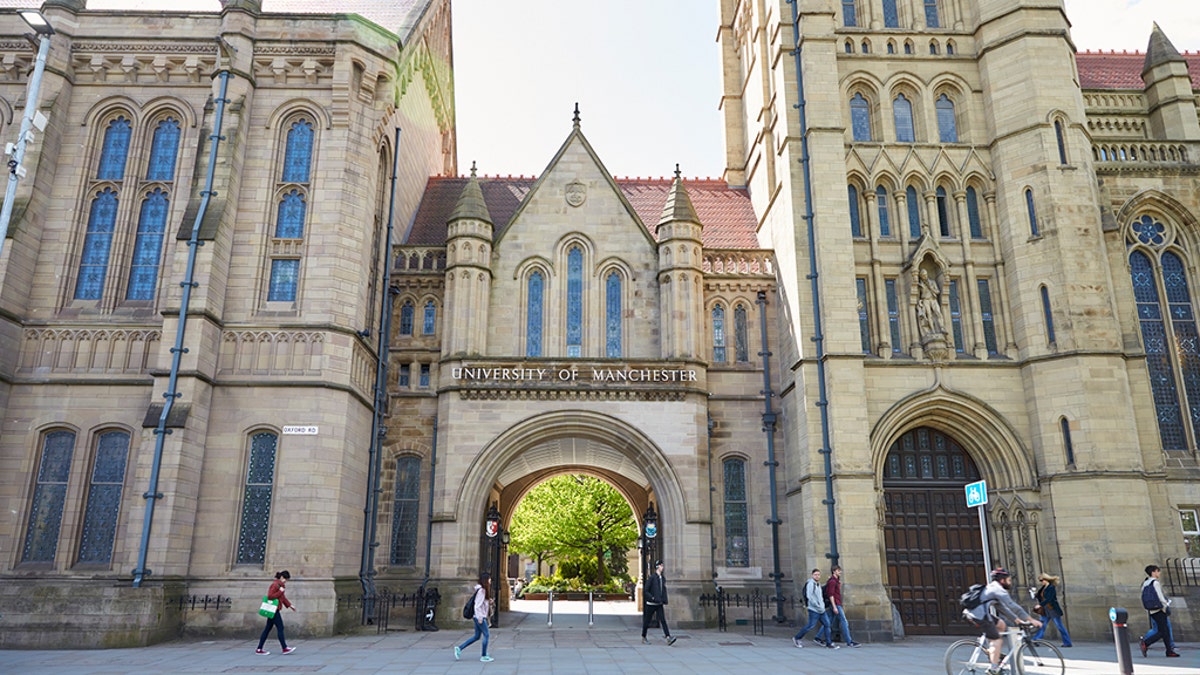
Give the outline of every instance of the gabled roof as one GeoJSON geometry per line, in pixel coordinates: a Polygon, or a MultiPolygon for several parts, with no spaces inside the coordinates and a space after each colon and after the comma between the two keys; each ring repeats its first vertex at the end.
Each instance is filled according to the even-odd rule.
{"type": "MultiPolygon", "coordinates": [[[[1125,89],[1142,90],[1145,86],[1141,76],[1146,63],[1146,54],[1142,52],[1099,52],[1085,51],[1076,54],[1081,89],[1086,90],[1125,89]]],[[[1200,89],[1200,53],[1192,52],[1185,52],[1181,55],[1186,63],[1192,82],[1193,89],[1200,89]]]]}
{"type": "MultiPolygon", "coordinates": [[[[703,227],[702,239],[705,248],[732,248],[755,249],[761,248],[756,235],[757,221],[748,192],[742,188],[729,188],[723,180],[707,179],[683,179],[695,211],[703,227]]],[[[468,181],[469,177],[434,177],[429,179],[425,192],[411,227],[403,243],[416,246],[439,246],[445,244],[446,224],[468,181]]],[[[484,177],[477,178],[485,203],[497,230],[505,229],[536,181],[536,177],[484,177]]],[[[615,183],[653,237],[653,228],[661,217],[669,195],[672,180],[665,178],[615,178],[615,183]]]]}

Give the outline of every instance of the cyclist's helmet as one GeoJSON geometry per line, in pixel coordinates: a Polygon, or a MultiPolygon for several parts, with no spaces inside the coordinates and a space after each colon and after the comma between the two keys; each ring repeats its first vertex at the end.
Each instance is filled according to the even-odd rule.
{"type": "Polygon", "coordinates": [[[991,578],[993,581],[998,580],[1002,578],[1006,578],[1011,576],[1004,567],[998,567],[993,569],[991,573],[991,578]]]}

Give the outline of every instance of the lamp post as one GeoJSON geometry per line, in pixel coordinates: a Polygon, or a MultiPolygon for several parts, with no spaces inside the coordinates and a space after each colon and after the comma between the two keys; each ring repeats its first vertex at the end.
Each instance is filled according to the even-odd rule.
{"type": "Polygon", "coordinates": [[[643,530],[639,545],[642,551],[642,577],[643,581],[648,578],[649,572],[652,568],[656,554],[658,529],[657,521],[658,515],[655,510],[652,501],[644,514],[644,523],[643,530]]]}
{"type": "MultiPolygon", "coordinates": [[[[498,606],[500,575],[501,566],[500,561],[502,546],[507,543],[508,533],[502,533],[500,524],[501,516],[497,507],[497,503],[493,502],[486,515],[484,537],[489,556],[493,558],[492,588],[494,613],[495,617],[492,622],[492,626],[498,627],[499,610],[498,606]]],[[[489,566],[485,564],[485,569],[489,566]]]]}
{"type": "Polygon", "coordinates": [[[35,115],[42,118],[36,122],[41,130],[45,125],[45,118],[40,116],[37,110],[41,83],[50,46],[50,38],[55,32],[45,17],[38,10],[23,10],[18,12],[21,17],[36,33],[38,42],[38,52],[33,71],[27,84],[27,95],[18,138],[15,143],[7,147],[9,176],[3,205],[0,209],[0,254],[2,254],[12,213],[18,182],[27,172],[22,164],[27,142],[32,139],[31,127],[35,125],[35,115]]]}

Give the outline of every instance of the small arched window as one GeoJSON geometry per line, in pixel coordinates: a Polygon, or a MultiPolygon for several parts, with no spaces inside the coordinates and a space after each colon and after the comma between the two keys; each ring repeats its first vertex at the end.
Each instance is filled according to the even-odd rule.
{"type": "Polygon", "coordinates": [[[850,102],[853,140],[857,142],[868,142],[872,140],[870,112],[870,104],[861,93],[855,93],[850,102]]]}
{"type": "Polygon", "coordinates": [[[913,45],[911,41],[906,41],[904,45],[904,53],[909,55],[913,54],[913,45]]]}
{"type": "Polygon", "coordinates": [[[424,307],[423,324],[422,334],[427,335],[431,335],[435,333],[436,319],[436,307],[433,301],[429,300],[424,307]]]}
{"type": "Polygon", "coordinates": [[[725,310],[722,305],[718,304],[713,307],[712,314],[713,348],[713,361],[716,363],[722,363],[726,362],[725,310]]]}
{"type": "Polygon", "coordinates": [[[947,193],[944,187],[939,186],[935,192],[935,198],[940,236],[946,238],[952,237],[947,200],[947,193]]]}
{"type": "Polygon", "coordinates": [[[851,40],[846,40],[844,44],[844,52],[847,54],[853,54],[853,44],[851,40]]]}
{"type": "Polygon", "coordinates": [[[918,195],[915,187],[910,185],[905,190],[908,221],[910,232],[910,236],[914,239],[921,237],[920,206],[918,199],[918,195]]]}
{"type": "Polygon", "coordinates": [[[580,357],[582,353],[583,295],[583,253],[581,247],[575,246],[568,251],[567,260],[567,302],[566,323],[567,357],[580,357]]]}
{"type": "Polygon", "coordinates": [[[958,139],[955,110],[955,105],[946,94],[941,94],[935,103],[939,132],[939,140],[943,143],[957,143],[958,139]]]}
{"type": "Polygon", "coordinates": [[[118,204],[117,192],[112,187],[105,187],[94,195],[90,206],[87,226],[76,284],[75,300],[99,300],[103,292],[115,226],[118,204]]]}
{"type": "Polygon", "coordinates": [[[1040,288],[1040,295],[1041,299],[1048,345],[1053,346],[1056,344],[1056,339],[1053,318],[1048,290],[1044,284],[1040,288]]]}
{"type": "Polygon", "coordinates": [[[895,43],[889,40],[886,46],[886,50],[887,54],[895,54],[895,43]]]}
{"type": "Polygon", "coordinates": [[[605,310],[606,356],[610,358],[620,358],[622,354],[622,283],[620,273],[613,271],[608,274],[605,283],[606,306],[605,310]]]}
{"type": "Polygon", "coordinates": [[[983,239],[984,237],[981,216],[979,208],[977,192],[973,186],[968,186],[966,193],[966,206],[971,239],[983,239]]]}
{"type": "Polygon", "coordinates": [[[897,142],[915,142],[915,135],[912,104],[903,93],[897,95],[893,102],[893,112],[896,135],[897,142]]]}
{"type": "Polygon", "coordinates": [[[1060,120],[1055,120],[1054,127],[1060,164],[1064,165],[1068,164],[1067,158],[1065,137],[1063,125],[1060,120]]]}
{"type": "Polygon", "coordinates": [[[309,183],[314,134],[314,125],[307,117],[294,122],[287,132],[284,161],[281,182],[296,183],[309,183]]]}
{"type": "Polygon", "coordinates": [[[882,184],[876,187],[876,197],[879,226],[879,237],[891,237],[889,209],[889,196],[888,191],[882,184]]]}
{"type": "Polygon", "coordinates": [[[862,54],[869,54],[871,50],[870,49],[870,44],[868,40],[864,40],[861,42],[860,49],[862,54]]]}
{"type": "Polygon", "coordinates": [[[180,122],[173,117],[167,117],[159,122],[152,137],[150,157],[147,168],[147,181],[173,181],[181,130],[180,122]]]}
{"type": "Polygon", "coordinates": [[[734,312],[735,324],[735,361],[744,363],[749,361],[748,338],[747,309],[744,304],[739,303],[735,308],[734,312]]]}
{"type": "Polygon", "coordinates": [[[544,278],[540,271],[535,271],[528,277],[526,293],[526,357],[542,357],[543,310],[544,278]]]}
{"type": "Polygon", "coordinates": [[[421,461],[419,457],[405,456],[397,459],[396,466],[392,520],[392,532],[390,561],[392,565],[403,566],[411,566],[416,564],[417,539],[419,517],[419,505],[421,461]]]}
{"type": "Polygon", "coordinates": [[[746,479],[746,462],[740,459],[726,459],[723,463],[723,479],[724,487],[723,494],[726,555],[726,565],[732,567],[745,567],[749,565],[748,518],[746,479]]]}
{"type": "Polygon", "coordinates": [[[1031,188],[1026,188],[1024,192],[1031,236],[1035,237],[1040,236],[1040,230],[1035,205],[1034,196],[1031,188]]]}
{"type": "Polygon", "coordinates": [[[415,306],[411,300],[407,300],[401,305],[400,318],[400,327],[399,331],[401,335],[413,335],[415,318],[415,306]]]}
{"type": "Polygon", "coordinates": [[[278,437],[273,432],[261,432],[252,435],[244,489],[241,520],[237,545],[236,565],[264,565],[272,499],[278,437]]]}
{"type": "Polygon", "coordinates": [[[848,201],[851,230],[852,236],[858,238],[863,236],[862,231],[859,207],[859,199],[858,190],[856,186],[852,184],[848,186],[848,201]]]}
{"type": "Polygon", "coordinates": [[[1075,458],[1072,437],[1071,438],[1070,424],[1065,416],[1060,419],[1060,425],[1063,441],[1066,463],[1069,466],[1074,466],[1075,462],[1075,458]]]}
{"type": "Polygon", "coordinates": [[[103,138],[101,156],[97,173],[97,179],[119,181],[123,179],[128,157],[128,153],[132,129],[132,122],[122,114],[109,122],[103,138]]]}
{"type": "Polygon", "coordinates": [[[56,556],[75,442],[75,434],[68,430],[57,430],[45,434],[38,465],[26,533],[20,562],[53,562],[56,556]]]}
{"type": "Polygon", "coordinates": [[[946,48],[946,55],[954,55],[956,48],[954,42],[948,41],[946,48]]]}
{"type": "Polygon", "coordinates": [[[939,52],[939,47],[937,41],[931,41],[929,45],[929,53],[932,55],[937,55],[939,52]]]}

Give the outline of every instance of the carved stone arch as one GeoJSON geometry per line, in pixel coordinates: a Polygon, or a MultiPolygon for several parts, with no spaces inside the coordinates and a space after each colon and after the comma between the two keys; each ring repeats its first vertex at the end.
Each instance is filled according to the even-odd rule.
{"type": "Polygon", "coordinates": [[[320,129],[332,129],[332,118],[324,108],[311,99],[301,98],[293,98],[279,104],[268,117],[265,129],[282,129],[289,119],[300,114],[307,114],[313,117],[320,129]]]}
{"type": "Polygon", "coordinates": [[[896,186],[901,185],[901,180],[898,174],[891,170],[885,169],[876,173],[873,181],[870,186],[871,193],[874,194],[876,188],[882,185],[887,191],[889,195],[896,190],[896,186]]]}
{"type": "Polygon", "coordinates": [[[514,270],[513,279],[527,280],[530,274],[539,270],[542,274],[547,284],[553,276],[554,266],[550,260],[542,256],[531,256],[517,265],[514,270]]]}
{"type": "Polygon", "coordinates": [[[96,128],[101,125],[104,120],[116,114],[121,113],[128,115],[136,127],[141,121],[140,117],[141,105],[133,99],[127,96],[118,95],[105,98],[92,105],[82,117],[80,126],[96,128]]]}
{"type": "Polygon", "coordinates": [[[988,483],[990,490],[1003,491],[1034,488],[1037,484],[1037,475],[1031,452],[1024,446],[1016,432],[1000,413],[984,402],[972,396],[951,390],[939,383],[929,389],[913,393],[892,405],[873,426],[871,433],[871,453],[877,488],[882,488],[882,474],[888,451],[905,432],[920,426],[932,427],[954,437],[969,454],[988,483]]]}
{"type": "Polygon", "coordinates": [[[872,191],[874,188],[868,176],[856,170],[850,170],[847,175],[847,184],[852,185],[860,192],[860,198],[862,194],[869,186],[872,191]]]}
{"type": "Polygon", "coordinates": [[[0,124],[7,125],[13,124],[15,113],[13,105],[7,98],[0,96],[0,124]]]}
{"type": "Polygon", "coordinates": [[[1189,250],[1196,250],[1200,242],[1200,222],[1190,210],[1171,195],[1156,189],[1149,188],[1140,191],[1128,199],[1116,212],[1115,217],[1121,229],[1122,236],[1125,241],[1133,240],[1131,228],[1134,220],[1144,214],[1160,216],[1168,229],[1174,229],[1174,239],[1183,243],[1189,250]]]}
{"type": "Polygon", "coordinates": [[[197,115],[192,105],[185,100],[174,96],[160,96],[147,101],[142,107],[144,120],[149,124],[156,122],[158,118],[172,113],[179,116],[182,126],[190,128],[195,128],[198,122],[197,115]]]}

